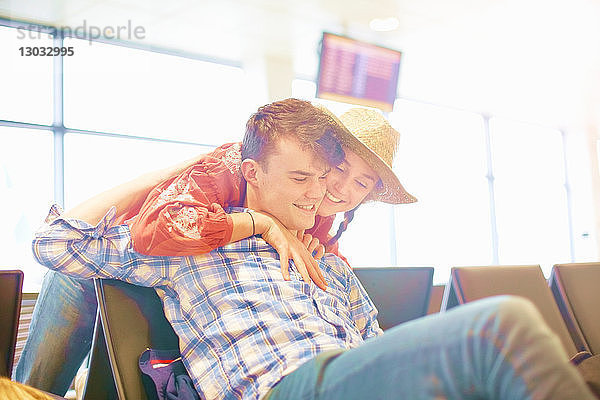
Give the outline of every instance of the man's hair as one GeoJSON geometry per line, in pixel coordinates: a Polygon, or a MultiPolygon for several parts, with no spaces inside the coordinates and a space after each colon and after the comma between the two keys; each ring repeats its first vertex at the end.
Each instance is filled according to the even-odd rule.
{"type": "Polygon", "coordinates": [[[310,102],[293,98],[289,98],[260,107],[248,120],[241,150],[242,159],[252,159],[262,163],[265,159],[274,149],[277,142],[280,138],[292,138],[298,140],[302,149],[311,149],[331,166],[335,166],[342,162],[345,156],[342,146],[335,136],[336,131],[340,128],[326,112],[314,106],[310,102]]]}

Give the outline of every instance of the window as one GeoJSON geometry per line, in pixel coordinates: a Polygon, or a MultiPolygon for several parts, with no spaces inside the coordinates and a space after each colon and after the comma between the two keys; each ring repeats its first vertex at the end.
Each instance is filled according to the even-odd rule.
{"type": "Polygon", "coordinates": [[[65,208],[70,208],[105,190],[132,179],[142,174],[180,163],[180,162],[210,151],[210,147],[168,143],[156,141],[124,138],[119,138],[97,135],[66,133],[65,138],[65,208]]]}
{"type": "Polygon", "coordinates": [[[396,158],[395,169],[407,191],[419,199],[415,204],[395,206],[397,263],[408,266],[436,266],[434,278],[435,283],[448,283],[450,267],[466,265],[488,265],[493,262],[488,184],[487,179],[486,148],[482,117],[477,114],[459,111],[403,100],[398,100],[390,117],[392,124],[401,134],[399,150],[396,158]]]}
{"type": "Polygon", "coordinates": [[[106,132],[113,132],[146,137],[161,138],[216,145],[232,141],[241,141],[246,121],[249,116],[243,71],[238,68],[96,42],[67,38],[64,46],[73,46],[77,57],[66,57],[64,65],[65,127],[106,132]]]}
{"type": "MultiPolygon", "coordinates": [[[[0,205],[8,211],[0,239],[8,245],[3,262],[6,267],[19,267],[25,271],[25,291],[38,290],[44,270],[31,258],[31,235],[43,219],[54,196],[55,184],[59,187],[64,176],[66,208],[71,207],[101,191],[149,171],[172,165],[211,150],[214,145],[241,140],[248,115],[255,109],[248,79],[240,68],[98,42],[66,38],[64,46],[74,46],[76,57],[63,57],[63,71],[54,71],[53,57],[25,57],[18,48],[53,46],[52,36],[33,30],[0,26],[0,50],[4,57],[0,66],[0,120],[15,121],[21,129],[0,122],[0,205]],[[53,106],[64,102],[65,133],[64,149],[55,146],[52,134],[60,135],[63,126],[53,127],[53,106]],[[54,98],[53,73],[64,73],[64,99],[54,98]],[[53,151],[64,151],[64,170],[54,170],[53,151]],[[28,130],[27,123],[40,124],[48,130],[28,130]],[[74,129],[89,130],[97,134],[82,134],[74,129]]],[[[559,131],[494,118],[490,119],[491,149],[487,149],[481,115],[399,99],[389,121],[401,132],[400,147],[394,167],[408,191],[420,199],[417,204],[394,206],[378,203],[363,204],[340,241],[340,249],[353,266],[424,265],[436,267],[435,283],[447,283],[449,267],[461,265],[487,265],[493,263],[489,184],[486,154],[491,150],[499,260],[503,264],[541,264],[547,275],[553,263],[571,261],[562,141],[559,131]]],[[[315,83],[296,79],[291,87],[293,96],[314,101],[315,83]]],[[[318,99],[338,116],[354,105],[318,99]]]]}
{"type": "Polygon", "coordinates": [[[500,264],[541,264],[544,272],[548,277],[553,263],[570,262],[570,249],[567,202],[566,198],[563,148],[561,135],[558,131],[492,117],[490,124],[495,191],[500,264]]]}
{"type": "Polygon", "coordinates": [[[212,146],[242,139],[247,118],[252,109],[247,93],[246,76],[240,68],[102,43],[66,38],[63,46],[73,46],[76,56],[63,58],[63,71],[56,71],[53,57],[20,56],[19,47],[53,47],[53,37],[42,32],[45,28],[26,23],[29,29],[0,26],[0,50],[4,57],[0,67],[0,120],[15,121],[19,128],[0,122],[0,193],[3,209],[9,210],[0,239],[7,245],[2,267],[23,269],[25,273],[25,291],[38,291],[45,270],[34,261],[31,254],[32,233],[42,222],[54,197],[54,190],[62,191],[63,177],[66,209],[104,190],[146,172],[178,163],[211,150],[212,146]],[[63,126],[53,127],[54,104],[63,104],[65,125],[64,148],[57,147],[52,134],[61,135],[63,126]],[[54,73],[62,74],[64,82],[64,98],[54,98],[54,73]],[[58,156],[64,156],[64,170],[52,162],[55,150],[58,156]],[[29,130],[27,124],[45,125],[47,131],[29,130]],[[99,134],[82,134],[68,128],[94,131],[99,134]],[[119,135],[102,135],[103,131],[119,135]]]}
{"type": "MultiPolygon", "coordinates": [[[[477,114],[398,99],[388,120],[402,134],[394,168],[407,190],[420,200],[412,205],[389,206],[376,203],[362,207],[340,241],[340,249],[353,265],[380,265],[431,266],[435,268],[434,283],[447,283],[451,266],[503,264],[540,264],[546,276],[554,263],[571,261],[567,198],[565,189],[564,156],[560,131],[494,118],[490,119],[490,149],[486,141],[483,117],[477,114]],[[492,156],[493,181],[488,175],[488,151],[492,156]],[[492,217],[496,224],[498,242],[493,244],[492,217]],[[498,261],[494,256],[494,244],[498,250],[498,261]],[[491,204],[496,214],[491,216],[491,204]]],[[[293,86],[294,96],[313,100],[315,85],[311,82],[296,79],[293,86]]],[[[352,106],[333,102],[322,102],[338,115],[352,106]]]]}
{"type": "Polygon", "coordinates": [[[51,38],[47,35],[38,32],[0,26],[0,54],[2,54],[2,62],[0,62],[0,86],[2,93],[0,97],[0,119],[50,125],[52,123],[53,113],[52,97],[53,93],[52,81],[53,71],[53,57],[21,56],[19,47],[44,47],[53,45],[51,38]]]}
{"type": "MultiPolygon", "coordinates": [[[[349,264],[353,267],[382,267],[395,266],[394,257],[394,226],[390,217],[393,207],[379,202],[372,202],[361,205],[355,214],[353,221],[349,224],[347,229],[339,239],[339,252],[348,259],[349,264]]],[[[333,226],[333,233],[337,232],[338,225],[342,218],[337,218],[333,226]]]]}
{"type": "Polygon", "coordinates": [[[316,91],[316,86],[315,82],[307,80],[301,79],[294,79],[292,82],[292,96],[296,98],[312,101],[315,99],[316,91]]]}
{"type": "Polygon", "coordinates": [[[51,131],[40,131],[0,126],[0,208],[3,212],[2,229],[0,229],[0,243],[2,243],[2,258],[0,267],[7,269],[22,269],[25,275],[24,292],[38,291],[41,284],[41,280],[46,269],[38,264],[33,258],[31,248],[33,233],[40,226],[47,214],[53,198],[53,160],[52,155],[53,143],[51,131]]]}

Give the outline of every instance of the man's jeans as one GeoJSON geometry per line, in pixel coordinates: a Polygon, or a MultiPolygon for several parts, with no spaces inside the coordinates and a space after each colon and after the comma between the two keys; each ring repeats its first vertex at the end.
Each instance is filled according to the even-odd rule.
{"type": "Polygon", "coordinates": [[[284,378],[270,391],[265,400],[348,399],[527,399],[585,400],[594,398],[575,368],[570,364],[557,336],[550,332],[539,313],[529,301],[516,297],[500,296],[472,303],[442,314],[415,320],[389,330],[381,337],[369,340],[358,348],[338,353],[323,354],[308,362],[284,378]]]}
{"type": "Polygon", "coordinates": [[[47,271],[33,314],[28,337],[14,374],[14,379],[42,390],[63,396],[68,389],[79,368],[90,349],[95,321],[97,304],[92,280],[78,280],[53,271],[47,271]]]}

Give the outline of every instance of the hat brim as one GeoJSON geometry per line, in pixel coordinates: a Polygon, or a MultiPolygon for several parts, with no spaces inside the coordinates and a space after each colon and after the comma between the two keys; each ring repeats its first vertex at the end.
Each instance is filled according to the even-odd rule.
{"type": "Polygon", "coordinates": [[[365,201],[379,201],[391,204],[407,204],[417,202],[417,199],[406,191],[393,170],[388,166],[386,162],[382,159],[358,138],[342,123],[340,119],[328,110],[324,109],[327,113],[335,122],[339,127],[336,133],[343,147],[352,151],[362,158],[378,175],[382,183],[382,187],[376,188],[366,197],[365,201]]]}

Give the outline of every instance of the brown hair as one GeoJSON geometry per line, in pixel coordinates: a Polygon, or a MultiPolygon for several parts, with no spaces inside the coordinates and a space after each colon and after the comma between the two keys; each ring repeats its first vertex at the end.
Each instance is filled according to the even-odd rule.
{"type": "Polygon", "coordinates": [[[278,139],[284,137],[292,137],[299,141],[302,147],[314,150],[317,154],[325,159],[329,165],[334,166],[342,162],[345,156],[340,143],[335,137],[336,130],[341,129],[333,119],[324,111],[314,106],[310,102],[293,98],[289,98],[260,107],[247,121],[246,130],[242,144],[241,159],[252,159],[262,163],[268,154],[272,152],[278,139]]]}
{"type": "Polygon", "coordinates": [[[15,399],[38,400],[52,400],[52,397],[30,386],[25,385],[17,382],[12,381],[5,377],[0,377],[0,399],[15,399]]]}
{"type": "Polygon", "coordinates": [[[328,240],[327,245],[330,246],[336,243],[347,228],[350,222],[353,220],[355,212],[360,205],[359,203],[359,206],[355,207],[355,208],[345,212],[344,215],[344,220],[341,222],[335,235],[328,240]]]}

